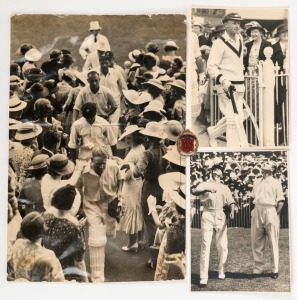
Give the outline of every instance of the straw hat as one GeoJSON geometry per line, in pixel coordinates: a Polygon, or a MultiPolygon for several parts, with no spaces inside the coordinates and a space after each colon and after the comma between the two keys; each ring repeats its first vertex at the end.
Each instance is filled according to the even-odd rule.
{"type": "Polygon", "coordinates": [[[168,85],[169,85],[182,90],[185,91],[186,91],[186,85],[184,81],[180,79],[176,79],[178,80],[174,80],[172,83],[168,83],[168,85]]]}
{"type": "Polygon", "coordinates": [[[136,62],[136,60],[142,52],[142,51],[138,49],[134,49],[133,51],[129,52],[128,56],[129,58],[132,62],[136,62]]]}
{"type": "Polygon", "coordinates": [[[166,192],[168,192],[172,200],[173,201],[180,207],[184,209],[186,208],[186,178],[185,174],[178,172],[172,172],[160,175],[158,179],[160,187],[166,192]]]}
{"type": "Polygon", "coordinates": [[[74,70],[74,74],[77,79],[78,79],[86,85],[88,85],[88,82],[86,77],[84,73],[82,73],[76,70],[74,70]]]}
{"type": "Polygon", "coordinates": [[[47,164],[49,168],[53,169],[56,173],[63,176],[63,175],[67,175],[73,173],[74,169],[74,163],[68,159],[65,155],[61,154],[56,154],[47,160],[47,164]]]}
{"type": "Polygon", "coordinates": [[[92,21],[91,20],[90,25],[89,31],[94,30],[101,30],[102,28],[99,24],[99,22],[97,21],[92,21]]]}
{"type": "Polygon", "coordinates": [[[261,33],[262,31],[263,36],[265,34],[265,30],[264,29],[259,23],[255,23],[246,30],[247,35],[249,36],[251,35],[251,31],[255,29],[258,29],[261,33]]]}
{"type": "Polygon", "coordinates": [[[12,112],[20,111],[24,109],[27,105],[27,103],[26,102],[21,100],[17,97],[13,97],[9,99],[9,111],[12,112]]]}
{"type": "Polygon", "coordinates": [[[36,49],[34,48],[30,49],[30,50],[26,52],[25,57],[26,60],[29,61],[35,62],[39,61],[42,56],[42,53],[36,49]]]}
{"type": "Polygon", "coordinates": [[[29,93],[36,98],[43,98],[49,95],[49,90],[40,83],[35,83],[30,87],[32,88],[27,89],[26,92],[29,93]]]}
{"type": "Polygon", "coordinates": [[[152,99],[151,95],[150,94],[146,92],[142,92],[136,100],[135,98],[134,104],[137,105],[143,104],[151,101],[152,99]]]}
{"type": "Polygon", "coordinates": [[[139,95],[137,91],[133,90],[123,90],[123,94],[124,96],[130,103],[135,104],[135,102],[139,97],[139,95]]]}
{"type": "Polygon", "coordinates": [[[38,170],[47,168],[47,164],[46,162],[49,157],[48,155],[44,154],[39,154],[33,158],[31,162],[31,166],[27,169],[30,170],[38,170]]]}
{"type": "Polygon", "coordinates": [[[204,26],[203,27],[202,23],[195,21],[194,21],[192,25],[192,27],[199,26],[202,30],[204,26]]]}
{"type": "Polygon", "coordinates": [[[124,139],[127,136],[135,132],[142,130],[142,128],[140,128],[136,125],[129,125],[131,126],[127,126],[124,131],[120,138],[118,139],[120,140],[124,139]]]}
{"type": "Polygon", "coordinates": [[[180,154],[178,150],[176,145],[174,145],[171,149],[170,151],[169,148],[167,152],[163,157],[163,158],[176,165],[183,166],[181,167],[186,167],[186,157],[180,154]]]}
{"type": "Polygon", "coordinates": [[[160,139],[164,139],[167,138],[167,134],[165,133],[163,129],[163,125],[160,123],[153,121],[148,123],[147,122],[146,128],[140,131],[141,134],[148,136],[155,137],[160,139]]]}
{"type": "Polygon", "coordinates": [[[39,135],[42,131],[42,127],[36,124],[35,124],[28,122],[27,123],[23,123],[18,126],[17,131],[15,135],[15,139],[20,141],[30,139],[35,137],[39,135]]]}
{"type": "Polygon", "coordinates": [[[163,75],[159,77],[158,76],[158,80],[159,80],[163,83],[170,81],[174,81],[172,80],[174,79],[167,74],[163,75]]]}
{"type": "Polygon", "coordinates": [[[143,86],[147,85],[151,85],[156,87],[161,90],[164,90],[165,89],[162,84],[162,82],[158,79],[151,79],[146,82],[142,83],[143,86]]]}
{"type": "Polygon", "coordinates": [[[150,101],[148,105],[145,108],[143,112],[143,113],[152,111],[160,114],[161,115],[166,113],[166,112],[163,108],[163,104],[158,100],[154,100],[150,101]]]}
{"type": "Polygon", "coordinates": [[[23,80],[19,77],[15,75],[11,75],[10,78],[10,84],[11,86],[15,85],[19,85],[23,83],[25,81],[23,80]]]}
{"type": "Polygon", "coordinates": [[[9,129],[18,129],[16,128],[11,128],[11,126],[13,126],[18,125],[23,123],[19,121],[12,118],[9,118],[9,129]]]}
{"type": "Polygon", "coordinates": [[[183,127],[180,122],[179,122],[176,120],[170,120],[164,125],[164,129],[168,136],[168,139],[175,142],[179,139],[178,138],[183,131],[183,127]]]}
{"type": "Polygon", "coordinates": [[[164,46],[164,50],[167,51],[166,48],[170,47],[171,48],[175,48],[176,50],[179,49],[179,48],[175,42],[173,41],[168,41],[164,46]]]}

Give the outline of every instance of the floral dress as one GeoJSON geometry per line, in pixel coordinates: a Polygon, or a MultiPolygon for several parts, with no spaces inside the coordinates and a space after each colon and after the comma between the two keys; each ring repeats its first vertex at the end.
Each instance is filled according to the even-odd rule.
{"type": "Polygon", "coordinates": [[[84,256],[85,249],[86,249],[84,236],[82,230],[78,226],[67,219],[61,218],[56,218],[53,214],[49,213],[44,213],[44,219],[48,230],[43,240],[45,248],[52,250],[55,253],[61,264],[66,280],[71,280],[75,279],[79,280],[79,277],[75,271],[75,261],[79,262],[83,260],[84,256]]]}

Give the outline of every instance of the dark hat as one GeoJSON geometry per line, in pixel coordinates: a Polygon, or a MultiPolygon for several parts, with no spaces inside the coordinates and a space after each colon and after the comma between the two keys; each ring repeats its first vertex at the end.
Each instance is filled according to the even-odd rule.
{"type": "Polygon", "coordinates": [[[255,29],[257,29],[263,33],[263,35],[265,34],[265,30],[263,28],[259,23],[255,23],[246,30],[247,35],[249,36],[251,35],[251,31],[255,29]]]}
{"type": "Polygon", "coordinates": [[[52,195],[51,204],[56,208],[60,210],[69,210],[71,209],[75,199],[77,193],[75,187],[72,185],[68,184],[65,186],[63,186],[57,189],[52,195]]]}
{"type": "Polygon", "coordinates": [[[51,51],[50,54],[50,59],[54,60],[57,59],[58,59],[63,55],[61,51],[56,49],[55,49],[51,51]]]}
{"type": "Polygon", "coordinates": [[[221,31],[224,31],[226,28],[227,27],[223,24],[220,24],[216,26],[214,31],[212,32],[217,33],[221,31]]]}
{"type": "Polygon", "coordinates": [[[60,175],[67,175],[73,173],[74,169],[74,163],[68,159],[65,155],[61,154],[56,154],[51,157],[51,158],[47,160],[47,165],[56,173],[60,175]]]}
{"type": "Polygon", "coordinates": [[[50,80],[46,81],[43,85],[44,87],[48,89],[49,93],[49,95],[50,95],[58,91],[59,89],[59,85],[58,87],[54,80],[50,80]]]}
{"type": "Polygon", "coordinates": [[[30,81],[34,82],[41,81],[45,76],[46,75],[41,69],[37,68],[31,68],[24,71],[24,77],[28,79],[30,81]]]}
{"type": "Polygon", "coordinates": [[[157,45],[153,43],[148,43],[146,46],[147,51],[150,52],[154,53],[154,54],[158,52],[159,50],[157,45]]]}
{"type": "Polygon", "coordinates": [[[39,154],[33,158],[31,162],[31,166],[27,169],[30,170],[38,170],[47,168],[46,160],[50,157],[49,156],[45,154],[39,154]]]}
{"type": "Polygon", "coordinates": [[[69,66],[69,65],[73,64],[75,60],[74,59],[71,55],[72,54],[64,54],[60,59],[60,61],[59,61],[61,64],[69,66]]]}
{"type": "Polygon", "coordinates": [[[276,29],[276,35],[280,35],[279,34],[284,32],[288,32],[288,28],[286,24],[283,24],[279,25],[276,29]]]}
{"type": "Polygon", "coordinates": [[[109,53],[105,52],[101,53],[100,53],[99,57],[99,61],[109,61],[110,59],[109,53]]]}
{"type": "Polygon", "coordinates": [[[97,108],[96,109],[96,104],[94,103],[88,102],[84,104],[83,104],[82,108],[81,106],[82,115],[91,115],[96,114],[97,108]]]}
{"type": "Polygon", "coordinates": [[[72,55],[71,54],[71,51],[67,49],[61,49],[61,51],[63,55],[68,54],[72,55]]]}
{"type": "Polygon", "coordinates": [[[31,44],[25,43],[21,45],[20,48],[20,53],[24,55],[26,52],[33,48],[33,46],[31,44]]]}
{"type": "Polygon", "coordinates": [[[202,25],[205,27],[212,27],[210,22],[206,22],[202,25]]]}
{"type": "Polygon", "coordinates": [[[31,86],[32,87],[26,90],[26,91],[36,98],[41,98],[45,97],[49,95],[49,90],[40,83],[35,83],[31,86]]]}
{"type": "Polygon", "coordinates": [[[227,22],[228,20],[241,21],[243,20],[239,14],[237,13],[230,13],[226,15],[222,20],[223,23],[227,22]]]}

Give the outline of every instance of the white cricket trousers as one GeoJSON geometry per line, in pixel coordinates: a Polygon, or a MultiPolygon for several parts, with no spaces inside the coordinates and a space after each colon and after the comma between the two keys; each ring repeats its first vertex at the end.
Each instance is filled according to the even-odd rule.
{"type": "MultiPolygon", "coordinates": [[[[213,139],[217,138],[226,132],[227,147],[240,147],[240,141],[237,130],[235,125],[234,116],[234,112],[232,104],[225,93],[226,92],[218,92],[219,102],[219,106],[220,110],[224,117],[219,120],[216,125],[212,127],[209,138],[213,139]]],[[[243,105],[242,99],[244,99],[244,92],[236,92],[234,95],[236,105],[240,118],[243,122],[244,118],[243,105]]]]}
{"type": "Polygon", "coordinates": [[[97,201],[89,201],[84,199],[83,203],[83,207],[87,220],[89,235],[88,243],[89,247],[90,258],[91,278],[93,282],[104,282],[105,253],[105,246],[107,242],[107,236],[110,232],[115,233],[115,219],[111,218],[106,212],[107,203],[101,204],[97,201]]]}
{"type": "Polygon", "coordinates": [[[277,273],[279,269],[279,245],[278,247],[279,236],[280,222],[279,217],[277,214],[275,206],[269,205],[256,205],[251,214],[251,236],[252,248],[254,263],[254,274],[260,274],[264,272],[264,253],[266,237],[268,238],[271,255],[271,272],[277,273]]]}
{"type": "Polygon", "coordinates": [[[224,272],[224,265],[227,259],[228,253],[227,227],[226,221],[226,217],[222,209],[216,210],[211,210],[204,208],[202,216],[201,225],[202,234],[201,239],[201,244],[200,267],[200,279],[208,279],[209,260],[210,254],[210,248],[213,234],[213,230],[215,230],[216,248],[217,248],[219,265],[218,266],[218,272],[224,272]]]}

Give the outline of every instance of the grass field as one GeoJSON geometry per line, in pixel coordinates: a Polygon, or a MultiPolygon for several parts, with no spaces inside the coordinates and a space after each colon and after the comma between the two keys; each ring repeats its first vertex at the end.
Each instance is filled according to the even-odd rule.
{"type": "Polygon", "coordinates": [[[125,60],[128,60],[128,53],[134,49],[145,49],[145,45],[149,42],[154,41],[159,47],[158,56],[164,55],[163,45],[169,40],[174,40],[180,47],[177,54],[182,56],[185,61],[186,57],[186,23],[184,22],[187,16],[181,15],[154,15],[150,16],[146,15],[84,15],[15,15],[11,17],[11,61],[15,58],[16,51],[22,43],[31,43],[42,52],[43,56],[37,64],[39,67],[41,63],[49,58],[49,52],[53,49],[59,49],[64,48],[69,49],[76,60],[75,65],[81,68],[84,62],[78,51],[83,39],[91,33],[88,32],[90,21],[98,20],[102,29],[102,34],[108,38],[111,48],[114,53],[117,63],[122,66],[125,60]]]}
{"type": "Polygon", "coordinates": [[[262,277],[256,278],[251,276],[253,265],[253,261],[251,247],[250,229],[240,228],[228,228],[228,236],[229,252],[227,262],[225,268],[226,280],[217,280],[217,252],[215,246],[215,240],[212,241],[210,258],[209,277],[207,288],[200,288],[199,285],[200,278],[199,277],[200,243],[201,229],[191,229],[191,287],[192,291],[242,291],[275,292],[290,292],[290,265],[289,242],[289,229],[280,229],[280,236],[279,244],[280,252],[280,262],[279,277],[276,281],[270,278],[270,253],[268,243],[266,243],[265,260],[265,273],[262,277]]]}

